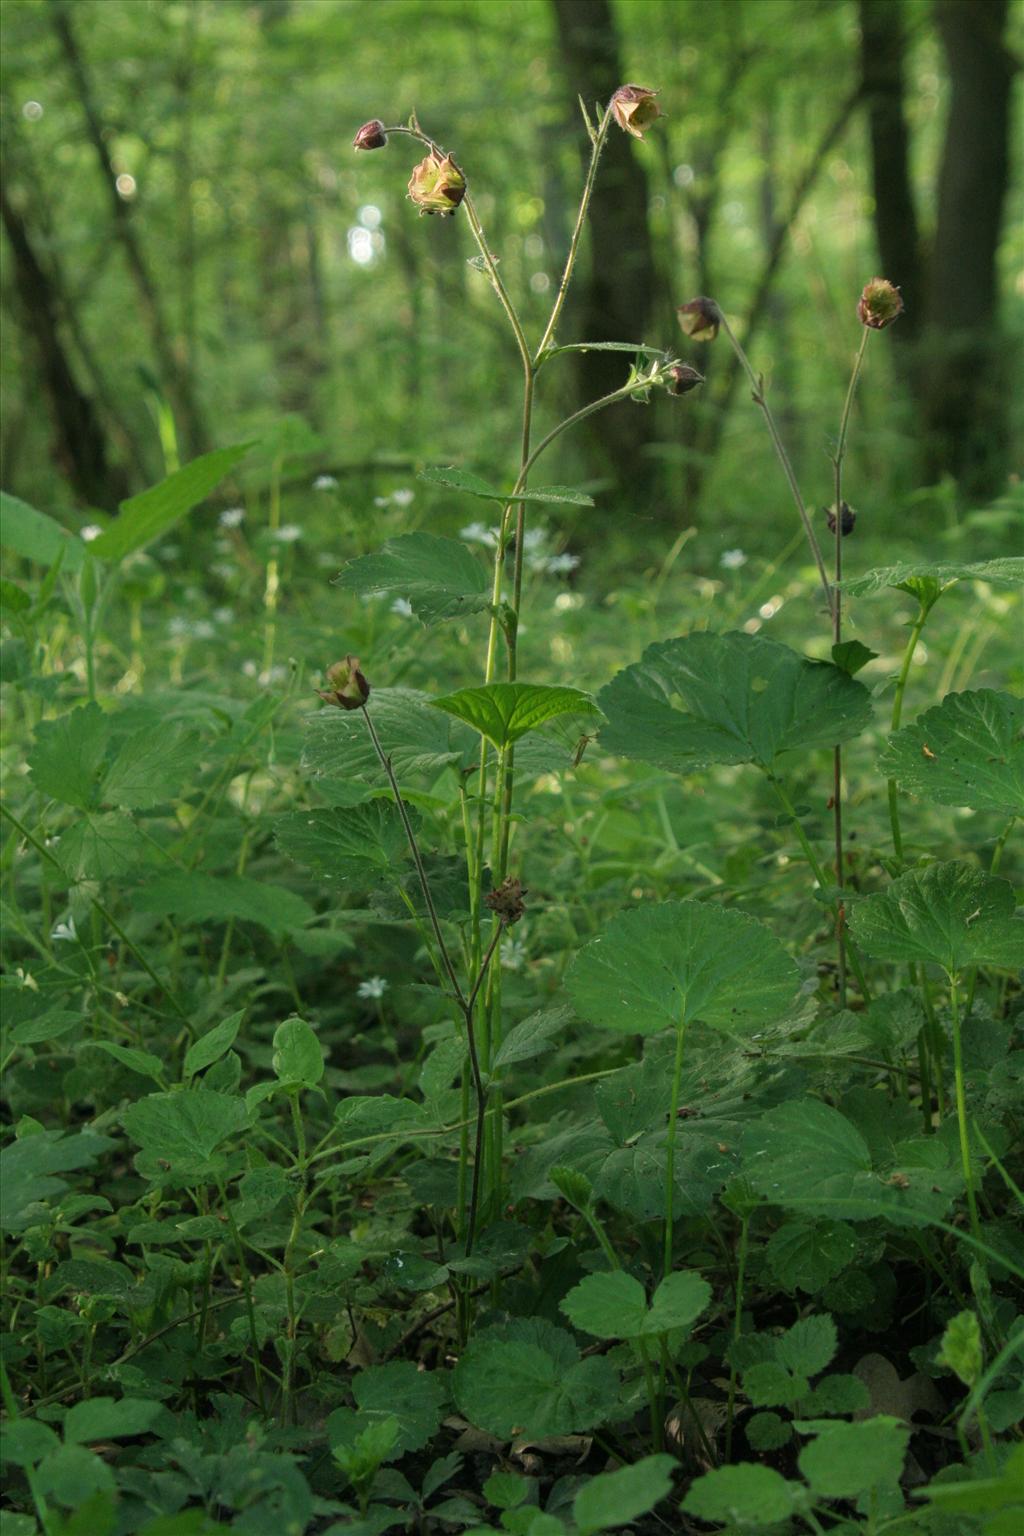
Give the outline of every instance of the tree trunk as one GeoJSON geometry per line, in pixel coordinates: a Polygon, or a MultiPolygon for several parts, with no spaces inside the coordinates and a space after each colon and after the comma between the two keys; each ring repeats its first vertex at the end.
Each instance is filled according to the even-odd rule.
{"type": "Polygon", "coordinates": [[[920,241],[909,166],[909,134],[904,112],[904,62],[905,46],[903,0],[860,0],[861,59],[862,85],[868,113],[876,233],[881,274],[901,288],[906,310],[890,335],[904,348],[917,336],[923,324],[925,286],[920,241]]]}
{"type": "Polygon", "coordinates": [[[91,398],[80,390],[61,338],[58,321],[59,297],[38,258],[21,215],[8,198],[5,188],[0,190],[0,214],[12,253],[17,297],[24,316],[26,335],[33,338],[55,435],[56,459],[77,496],[88,504],[113,512],[126,492],[120,472],[108,465],[106,440],[91,398]]]}
{"type": "Polygon", "coordinates": [[[929,279],[927,331],[923,341],[927,448],[933,475],[950,471],[969,496],[988,496],[999,490],[1003,480],[1007,439],[1005,357],[997,326],[997,254],[1008,175],[1012,65],[1003,43],[1008,10],[1007,0],[936,0],[934,17],[946,57],[951,93],[939,182],[937,225],[929,279]]]}
{"type": "Polygon", "coordinates": [[[155,284],[132,221],[130,205],[119,194],[102,122],[95,104],[88,72],[75,35],[70,12],[65,0],[50,0],[54,27],[75,85],[86,124],[87,135],[96,155],[101,175],[109,193],[115,233],[123,249],[158,364],[161,384],[167,394],[185,450],[183,459],[202,452],[207,445],[207,438],[189,374],[177,355],[162,310],[155,284]]]}
{"type": "MultiPolygon", "coordinates": [[[[656,270],[647,219],[647,178],[630,139],[613,126],[603,157],[589,219],[590,259],[588,271],[579,273],[572,315],[575,340],[646,341],[656,270]]],[[[553,0],[557,34],[564,72],[573,101],[579,94],[590,110],[599,102],[601,110],[623,81],[614,20],[608,0],[553,0]]],[[[592,441],[602,445],[617,482],[633,489],[650,477],[650,466],[641,453],[653,430],[652,412],[629,401],[593,417],[592,441]]],[[[578,355],[578,386],[581,401],[588,401],[617,389],[627,377],[622,353],[592,352],[578,355]]]]}

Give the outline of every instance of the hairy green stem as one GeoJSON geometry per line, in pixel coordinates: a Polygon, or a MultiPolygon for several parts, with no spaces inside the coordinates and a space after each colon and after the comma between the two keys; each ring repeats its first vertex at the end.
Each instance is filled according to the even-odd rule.
{"type": "Polygon", "coordinates": [[[959,1140],[972,1234],[976,1240],[980,1240],[981,1235],[973,1177],[965,1096],[959,990],[959,977],[951,973],[949,977],[954,1059],[954,1078],[959,1140]]]}
{"type": "Polygon", "coordinates": [[[663,1274],[666,1279],[672,1271],[673,1252],[675,1183],[674,1178],[676,1136],[677,1132],[679,1099],[683,1062],[685,1027],[685,1020],[677,1027],[666,1146],[666,1176],[665,1189],[663,1274]]]}

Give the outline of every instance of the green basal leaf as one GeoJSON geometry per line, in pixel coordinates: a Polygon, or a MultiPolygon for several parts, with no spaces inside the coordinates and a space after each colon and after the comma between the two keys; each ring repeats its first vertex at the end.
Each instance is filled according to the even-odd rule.
{"type": "Polygon", "coordinates": [[[103,814],[90,813],[79,818],[62,834],[54,851],[58,862],[72,881],[91,880],[100,881],[135,870],[152,862],[153,851],[130,817],[120,811],[103,814]]]}
{"type": "MultiPolygon", "coordinates": [[[[453,723],[435,709],[428,695],[410,689],[373,687],[369,709],[385,752],[391,757],[399,782],[404,784],[411,775],[425,774],[435,777],[443,769],[461,761],[461,744],[453,744],[453,723]]],[[[352,780],[384,788],[386,782],[361,712],[327,707],[307,717],[302,767],[320,782],[321,791],[339,804],[354,804],[352,780]]],[[[366,799],[368,790],[356,793],[354,799],[366,799]]]]}
{"type": "Polygon", "coordinates": [[[382,876],[390,875],[408,854],[408,844],[398,809],[391,800],[375,799],[358,805],[290,813],[275,820],[274,829],[278,845],[285,854],[310,868],[327,880],[343,882],[360,882],[367,888],[379,882],[382,876]]]}
{"type": "Polygon", "coordinates": [[[275,1032],[273,1042],[274,1049],[272,1064],[276,1076],[284,1088],[312,1088],[320,1081],[324,1072],[323,1052],[317,1035],[306,1021],[295,1017],[283,1022],[275,1032]]]}
{"type": "Polygon", "coordinates": [[[137,1436],[150,1430],[166,1411],[159,1402],[128,1397],[118,1400],[100,1395],[74,1405],[68,1410],[63,1427],[65,1444],[86,1444],[97,1441],[137,1436]]]}
{"type": "Polygon", "coordinates": [[[800,1506],[804,1497],[800,1485],[788,1481],[772,1468],[750,1463],[718,1468],[698,1478],[691,1486],[682,1504],[683,1511],[701,1520],[731,1525],[743,1529],[760,1530],[789,1518],[800,1506]]]}
{"type": "Polygon", "coordinates": [[[651,1033],[670,1027],[678,1029],[696,1020],[726,1031],[746,1031],[780,1017],[794,1002],[800,987],[799,970],[769,929],[752,917],[713,904],[685,901],[646,906],[618,915],[601,936],[579,951],[565,983],[580,1015],[591,1022],[627,1033],[651,1033]]]}
{"type": "Polygon", "coordinates": [[[38,1202],[55,1200],[68,1189],[67,1181],[55,1175],[89,1167],[114,1144],[109,1138],[85,1131],[63,1136],[52,1130],[19,1137],[0,1151],[0,1228],[14,1232],[21,1231],[31,1220],[31,1207],[38,1202]]]}
{"type": "Polygon", "coordinates": [[[92,554],[103,560],[118,561],[147,545],[166,532],[188,512],[207,497],[228,472],[248,453],[254,443],[248,442],[208,453],[194,460],[156,485],[122,503],[118,517],[89,547],[92,554]]]}
{"type": "Polygon", "coordinates": [[[334,581],[343,590],[366,596],[380,596],[406,599],[419,619],[428,624],[488,609],[491,602],[491,581],[482,564],[462,541],[417,532],[403,535],[387,542],[379,550],[350,562],[334,581]]]}
{"type": "Polygon", "coordinates": [[[1024,816],[1024,701],[1007,694],[988,689],[947,695],[940,704],[922,713],[912,725],[892,734],[878,761],[879,772],[897,780],[903,789],[939,804],[997,811],[1007,815],[1024,816]]]}
{"type": "Polygon", "coordinates": [[[474,1425],[506,1440],[518,1435],[532,1438],[575,1433],[598,1426],[614,1409],[618,1400],[618,1377],[611,1363],[602,1357],[582,1358],[570,1334],[539,1318],[521,1318],[477,1332],[463,1352],[453,1375],[453,1392],[460,1410],[474,1425]]]}
{"type": "Polygon", "coordinates": [[[1024,966],[1024,920],[1016,918],[1013,888],[1004,880],[994,878],[965,863],[949,861],[903,875],[886,890],[859,900],[849,908],[849,926],[858,945],[868,954],[893,963],[932,961],[954,976],[973,964],[1012,968],[1024,966]]]}
{"type": "Polygon", "coordinates": [[[527,733],[557,717],[570,714],[596,716],[599,712],[590,696],[574,688],[517,683],[494,683],[466,689],[433,700],[434,707],[451,715],[469,725],[500,749],[515,742],[527,733]]]}
{"type": "Polygon", "coordinates": [[[815,1494],[823,1498],[852,1498],[880,1486],[898,1484],[910,1435],[910,1427],[894,1417],[881,1415],[855,1424],[837,1422],[826,1427],[800,1453],[799,1466],[815,1494]]]}
{"type": "Polygon", "coordinates": [[[671,1492],[673,1473],[678,1465],[673,1457],[662,1454],[646,1456],[631,1465],[591,1478],[576,1496],[573,1506],[573,1515],[579,1536],[589,1536],[593,1533],[627,1525],[649,1511],[671,1492]]]}
{"type": "Polygon", "coordinates": [[[182,922],[227,921],[231,919],[253,922],[275,936],[294,928],[301,928],[314,917],[313,909],[296,893],[285,888],[240,876],[219,876],[194,873],[169,875],[157,878],[135,893],[132,899],[138,910],[176,916],[182,922]]]}
{"type": "Polygon", "coordinates": [[[436,1375],[418,1369],[413,1361],[396,1361],[359,1372],[352,1384],[358,1412],[345,1408],[338,1409],[327,1419],[327,1438],[333,1452],[353,1445],[359,1435],[376,1424],[391,1420],[397,1425],[397,1432],[382,1460],[396,1460],[410,1452],[421,1450],[429,1444],[439,1428],[445,1393],[436,1375]]]}
{"type": "Polygon", "coordinates": [[[193,733],[145,730],[131,736],[121,746],[103,777],[98,793],[101,804],[120,808],[145,809],[179,797],[188,792],[199,758],[199,738],[193,733]]]}
{"type": "Polygon", "coordinates": [[[786,1291],[800,1290],[813,1295],[854,1261],[858,1245],[854,1230],[845,1222],[789,1220],[783,1223],[770,1237],[765,1249],[765,1258],[774,1281],[786,1291]]]}
{"type": "Polygon", "coordinates": [[[675,1329],[689,1329],[711,1301],[710,1285],[694,1272],[678,1271],[668,1276],[657,1288],[649,1305],[641,1282],[621,1270],[588,1275],[562,1300],[561,1309],[576,1328],[602,1339],[653,1339],[675,1329]]]}
{"type": "Polygon", "coordinates": [[[820,1314],[800,1319],[774,1341],[775,1357],[791,1371],[807,1376],[814,1376],[825,1370],[835,1356],[838,1346],[838,1338],[835,1323],[829,1314],[820,1314]]]}
{"type": "Polygon", "coordinates": [[[36,728],[34,745],[28,755],[29,768],[35,786],[40,793],[82,810],[98,807],[102,767],[109,737],[109,722],[103,711],[93,701],[51,721],[43,721],[36,728]]]}
{"type": "Polygon", "coordinates": [[[871,702],[867,689],[832,663],[810,661],[776,641],[740,633],[714,634],[701,632],[649,646],[640,661],[619,673],[598,695],[598,706],[609,719],[600,736],[602,748],[681,774],[715,764],[753,763],[770,772],[781,753],[830,746],[859,735],[871,721],[871,702]]]}
{"type": "Polygon", "coordinates": [[[1024,582],[1024,558],[1011,556],[976,562],[905,562],[875,569],[856,577],[845,579],[841,584],[847,594],[855,596],[872,595],[886,588],[903,588],[914,582],[934,582],[940,591],[951,583],[961,580],[979,580],[1002,585],[1018,585],[1024,582]]]}
{"type": "Polygon", "coordinates": [[[149,1095],[128,1106],[120,1116],[127,1135],[142,1149],[136,1163],[143,1176],[161,1180],[165,1177],[186,1180],[207,1176],[221,1165],[216,1152],[225,1141],[248,1126],[249,1114],[241,1099],[198,1088],[149,1095]]]}
{"type": "MultiPolygon", "coordinates": [[[[512,492],[497,489],[470,472],[454,468],[432,468],[420,471],[418,478],[428,484],[465,493],[480,499],[506,504],[512,500],[512,492]]],[[[588,495],[573,488],[554,486],[550,487],[534,487],[515,494],[515,501],[584,507],[594,506],[593,499],[588,495]]]]}

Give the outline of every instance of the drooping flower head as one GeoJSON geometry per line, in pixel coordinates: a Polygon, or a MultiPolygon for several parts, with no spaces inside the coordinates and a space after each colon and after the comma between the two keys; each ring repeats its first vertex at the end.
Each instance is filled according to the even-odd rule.
{"type": "Polygon", "coordinates": [[[387,143],[387,138],[384,125],[379,119],[373,119],[362,125],[358,131],[353,142],[353,147],[357,150],[367,151],[385,147],[387,143]]]}
{"type": "Polygon", "coordinates": [[[359,659],[351,654],[327,668],[326,677],[330,686],[328,690],[317,690],[321,698],[328,703],[346,710],[360,709],[364,706],[370,696],[370,685],[362,672],[359,659]]]}
{"type": "Polygon", "coordinates": [[[704,377],[694,368],[686,364],[676,363],[669,370],[670,381],[668,387],[669,394],[680,396],[686,394],[704,382],[704,377]]]}
{"type": "Polygon", "coordinates": [[[622,130],[641,140],[647,128],[663,115],[655,99],[659,92],[628,83],[618,88],[611,97],[611,109],[616,122],[622,130]]]}
{"type": "Polygon", "coordinates": [[[858,316],[863,325],[871,329],[884,329],[893,323],[903,311],[904,305],[900,290],[885,278],[874,278],[865,285],[858,304],[858,316]]]}
{"type": "Polygon", "coordinates": [[[699,341],[712,341],[717,336],[720,324],[720,315],[718,307],[714,300],[704,296],[700,296],[678,307],[677,315],[682,331],[691,339],[699,341]]]}
{"type": "Polygon", "coordinates": [[[408,195],[423,214],[453,215],[465,196],[466,180],[450,154],[442,157],[432,150],[413,170],[408,186],[408,195]]]}

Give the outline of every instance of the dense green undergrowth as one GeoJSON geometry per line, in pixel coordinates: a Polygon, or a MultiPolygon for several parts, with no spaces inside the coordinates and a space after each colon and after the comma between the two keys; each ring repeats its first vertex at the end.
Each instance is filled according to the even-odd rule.
{"type": "MultiPolygon", "coordinates": [[[[1024,562],[1001,552],[1005,507],[984,510],[901,562],[862,526],[846,541],[842,612],[781,534],[777,560],[716,551],[710,535],[683,530],[636,575],[604,566],[587,542],[583,493],[427,466],[419,480],[354,491],[324,479],[281,490],[317,448],[292,421],[273,439],[199,459],[79,538],[42,512],[5,499],[6,730],[3,1223],[6,1289],[3,1390],[8,1469],[3,1535],[500,1531],[546,1536],[617,1529],[1010,1533],[1022,1514],[1021,1020],[1024,924],[1015,912],[1013,822],[1024,810],[1024,719],[1012,642],[1024,562]],[[837,879],[835,798],[845,812],[837,879]]],[[[674,359],[637,350],[627,393],[667,384],[674,359]]]]}

